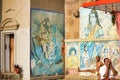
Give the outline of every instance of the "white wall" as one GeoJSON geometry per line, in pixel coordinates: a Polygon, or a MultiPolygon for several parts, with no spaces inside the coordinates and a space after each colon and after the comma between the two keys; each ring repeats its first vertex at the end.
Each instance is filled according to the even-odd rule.
{"type": "Polygon", "coordinates": [[[19,29],[16,33],[16,54],[17,52],[16,57],[17,55],[16,60],[17,60],[16,63],[19,64],[20,64],[24,71],[23,72],[24,76],[23,74],[23,80],[30,80],[30,29],[28,28],[23,28],[19,29]]]}
{"type": "Polygon", "coordinates": [[[20,25],[20,26],[18,30],[16,30],[15,34],[16,32],[15,37],[15,52],[16,58],[15,63],[20,65],[20,67],[21,65],[24,71],[23,72],[23,80],[30,80],[30,0],[3,0],[2,11],[2,21],[6,19],[7,18],[12,18],[17,20],[20,25]],[[13,12],[12,10],[7,12],[6,14],[7,9],[8,11],[9,9],[13,9],[13,12]]]}

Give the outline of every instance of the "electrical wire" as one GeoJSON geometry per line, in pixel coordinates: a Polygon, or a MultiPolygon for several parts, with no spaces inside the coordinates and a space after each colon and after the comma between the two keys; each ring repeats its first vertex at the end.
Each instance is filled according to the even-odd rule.
{"type": "Polygon", "coordinates": [[[26,1],[23,6],[22,6],[18,12],[13,18],[15,18],[24,8],[27,4],[29,0],[26,0],[26,1]]]}

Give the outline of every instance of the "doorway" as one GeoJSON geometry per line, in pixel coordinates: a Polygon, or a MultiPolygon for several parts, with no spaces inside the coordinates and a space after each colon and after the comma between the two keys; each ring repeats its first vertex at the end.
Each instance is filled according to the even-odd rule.
{"type": "Polygon", "coordinates": [[[2,65],[1,63],[2,67],[3,70],[1,71],[6,72],[14,72],[14,66],[15,63],[14,60],[15,62],[14,58],[15,54],[14,50],[15,52],[14,48],[15,48],[14,44],[15,42],[14,37],[14,33],[2,33],[1,41],[2,39],[1,44],[1,49],[2,47],[1,54],[2,54],[1,57],[2,61],[1,59],[2,63],[1,61],[2,65]]]}

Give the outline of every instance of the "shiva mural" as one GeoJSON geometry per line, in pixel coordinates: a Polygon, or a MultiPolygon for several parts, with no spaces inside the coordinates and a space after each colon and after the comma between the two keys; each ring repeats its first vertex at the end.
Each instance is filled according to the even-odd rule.
{"type": "Polygon", "coordinates": [[[96,42],[90,41],[92,42],[81,42],[80,45],[80,67],[81,69],[85,69],[90,68],[88,69],[93,68],[91,69],[96,68],[95,57],[98,55],[100,55],[100,52],[102,48],[104,45],[103,43],[96,42]]]}
{"type": "MultiPolygon", "coordinates": [[[[95,57],[96,55],[100,55],[101,59],[102,62],[103,60],[103,59],[107,57],[111,59],[113,64],[113,65],[117,71],[120,71],[120,61],[119,63],[120,57],[120,41],[96,41],[98,42],[92,41],[88,41],[90,42],[81,42],[80,45],[80,66],[81,70],[88,69],[95,69],[96,65],[95,67],[96,63],[95,62],[95,57]]],[[[120,76],[120,73],[119,74],[120,76]]]]}
{"type": "Polygon", "coordinates": [[[45,11],[37,9],[31,9],[31,50],[30,57],[31,69],[30,67],[31,72],[31,76],[35,77],[42,76],[48,76],[59,75],[63,75],[64,73],[64,66],[63,57],[61,53],[61,50],[62,42],[64,38],[64,14],[55,12],[45,11]]]}
{"type": "Polygon", "coordinates": [[[80,38],[88,38],[92,39],[97,38],[111,38],[118,37],[118,34],[116,24],[114,24],[114,22],[112,20],[112,15],[110,13],[106,13],[102,11],[92,9],[82,8],[81,6],[80,11],[80,38]]]}

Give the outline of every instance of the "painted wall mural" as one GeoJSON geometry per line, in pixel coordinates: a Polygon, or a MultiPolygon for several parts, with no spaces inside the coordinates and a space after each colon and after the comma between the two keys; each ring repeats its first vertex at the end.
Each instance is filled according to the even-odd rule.
{"type": "MultiPolygon", "coordinates": [[[[120,71],[120,64],[119,59],[120,61],[120,41],[96,41],[98,42],[92,41],[88,41],[90,42],[81,42],[80,45],[80,66],[79,66],[81,70],[88,69],[95,69],[96,65],[95,61],[95,57],[96,55],[100,55],[101,56],[101,60],[102,62],[104,58],[110,58],[112,61],[113,65],[118,72],[119,70],[120,71]]],[[[120,74],[120,72],[119,72],[119,76],[120,74]]]]}
{"type": "Polygon", "coordinates": [[[117,28],[115,23],[113,26],[112,19],[112,15],[110,13],[106,13],[102,11],[90,9],[84,8],[81,7],[80,10],[80,38],[88,38],[92,39],[97,38],[111,38],[118,37],[117,28]]]}
{"type": "Polygon", "coordinates": [[[47,11],[36,9],[31,9],[31,47],[30,60],[31,66],[30,71],[31,69],[31,77],[46,76],[63,75],[64,73],[64,66],[63,57],[61,53],[62,40],[64,39],[64,14],[55,12],[47,11]]]}
{"type": "Polygon", "coordinates": [[[70,69],[74,68],[77,68],[78,66],[79,55],[78,52],[78,43],[77,42],[71,43],[67,42],[69,43],[66,43],[66,64],[67,62],[66,67],[68,69],[72,68],[70,69]]]}
{"type": "Polygon", "coordinates": [[[66,59],[65,63],[65,67],[66,69],[65,70],[66,74],[71,74],[69,75],[74,74],[78,74],[79,58],[79,54],[78,50],[79,50],[78,46],[78,42],[68,42],[65,44],[66,50],[66,56],[65,61],[66,59]]]}

